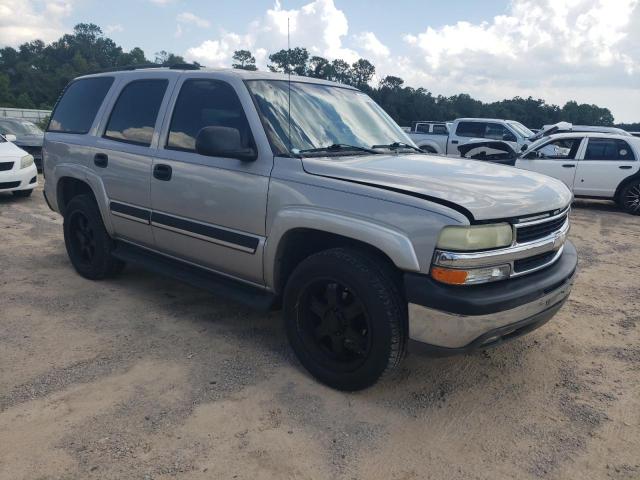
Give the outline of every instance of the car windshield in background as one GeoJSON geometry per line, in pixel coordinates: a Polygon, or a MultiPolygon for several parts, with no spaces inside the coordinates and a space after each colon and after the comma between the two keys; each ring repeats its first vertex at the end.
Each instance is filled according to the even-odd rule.
{"type": "Polygon", "coordinates": [[[517,133],[525,138],[528,138],[534,135],[534,132],[519,122],[514,121],[510,121],[506,123],[508,123],[510,127],[512,127],[517,133]]]}
{"type": "Polygon", "coordinates": [[[24,135],[41,134],[42,132],[36,125],[28,121],[18,120],[0,120],[0,130],[5,130],[9,133],[17,135],[24,135]]]}
{"type": "Polygon", "coordinates": [[[374,146],[389,145],[389,149],[396,151],[398,143],[407,144],[407,152],[415,148],[411,141],[397,124],[372,100],[364,93],[351,89],[314,83],[291,82],[290,91],[291,103],[290,107],[291,123],[289,128],[289,81],[253,80],[245,82],[254,98],[272,145],[282,154],[286,153],[310,155],[328,154],[332,155],[363,154],[374,146]],[[327,148],[341,144],[341,148],[327,148]]]}

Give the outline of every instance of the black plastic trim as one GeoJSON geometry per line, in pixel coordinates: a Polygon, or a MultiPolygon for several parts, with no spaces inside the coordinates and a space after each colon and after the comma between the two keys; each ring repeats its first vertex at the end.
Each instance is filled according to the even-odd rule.
{"type": "Polygon", "coordinates": [[[0,183],[0,190],[14,188],[20,186],[21,181],[15,181],[13,182],[6,182],[0,183]]]}
{"type": "Polygon", "coordinates": [[[114,257],[126,262],[136,264],[156,273],[174,278],[196,287],[243,304],[260,311],[268,311],[274,308],[276,304],[276,297],[273,293],[261,288],[244,283],[214,272],[167,257],[156,252],[121,241],[116,241],[116,249],[111,253],[114,257]]]}
{"type": "Polygon", "coordinates": [[[113,212],[119,213],[137,218],[143,220],[147,223],[150,223],[151,215],[151,211],[146,209],[125,204],[119,203],[120,202],[110,201],[110,210],[113,212]]]}
{"type": "Polygon", "coordinates": [[[491,314],[511,309],[534,301],[560,287],[572,278],[577,268],[577,253],[573,243],[566,241],[562,255],[553,265],[536,272],[517,278],[475,286],[452,286],[443,284],[434,280],[428,275],[412,273],[404,273],[405,296],[408,302],[441,311],[459,315],[482,315],[491,314]]]}
{"type": "Polygon", "coordinates": [[[215,227],[160,213],[153,211],[151,217],[151,221],[155,224],[164,225],[200,235],[231,244],[237,245],[255,251],[259,243],[259,239],[255,237],[215,227]]]}

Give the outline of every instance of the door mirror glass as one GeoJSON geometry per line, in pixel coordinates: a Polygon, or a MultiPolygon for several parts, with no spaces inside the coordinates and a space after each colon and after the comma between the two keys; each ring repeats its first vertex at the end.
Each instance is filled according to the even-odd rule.
{"type": "Polygon", "coordinates": [[[252,148],[246,148],[242,146],[241,134],[238,129],[230,127],[213,126],[209,126],[201,129],[198,133],[196,139],[196,152],[202,155],[214,157],[233,158],[244,161],[254,161],[257,157],[257,152],[252,148]]]}

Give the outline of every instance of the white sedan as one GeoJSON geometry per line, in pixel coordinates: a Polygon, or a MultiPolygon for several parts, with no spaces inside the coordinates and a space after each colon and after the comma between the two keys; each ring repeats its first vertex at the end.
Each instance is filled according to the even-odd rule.
{"type": "Polygon", "coordinates": [[[0,192],[11,192],[14,196],[21,197],[28,197],[36,186],[38,181],[37,174],[37,170],[32,156],[12,143],[11,134],[8,139],[0,134],[0,192]]]}

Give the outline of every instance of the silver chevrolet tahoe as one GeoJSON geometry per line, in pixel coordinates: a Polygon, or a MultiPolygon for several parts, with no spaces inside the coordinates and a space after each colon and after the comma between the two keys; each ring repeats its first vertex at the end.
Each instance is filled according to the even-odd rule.
{"type": "Polygon", "coordinates": [[[370,97],[355,88],[322,80],[239,70],[194,70],[183,67],[109,72],[77,78],[66,87],[52,114],[44,142],[45,196],[50,207],[64,217],[64,239],[70,261],[80,275],[96,281],[119,273],[126,263],[136,264],[263,309],[283,308],[287,336],[302,365],[318,380],[340,390],[358,390],[371,385],[401,362],[410,338],[424,343],[436,354],[460,353],[501,343],[543,325],[560,309],[570,292],[577,264],[576,249],[567,239],[571,193],[561,182],[536,173],[488,163],[423,154],[370,97]]]}

